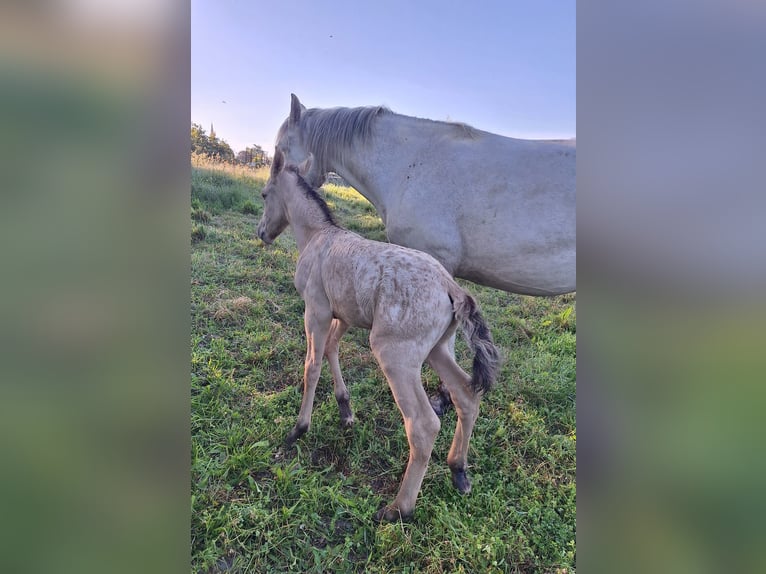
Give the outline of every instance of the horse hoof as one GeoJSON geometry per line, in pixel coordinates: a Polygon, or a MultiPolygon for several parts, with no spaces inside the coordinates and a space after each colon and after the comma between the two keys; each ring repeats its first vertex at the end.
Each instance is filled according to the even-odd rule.
{"type": "Polygon", "coordinates": [[[353,427],[355,423],[355,419],[352,417],[348,419],[342,419],[341,422],[341,427],[345,429],[349,429],[353,427]]]}
{"type": "Polygon", "coordinates": [[[446,389],[443,384],[438,387],[437,393],[429,397],[429,401],[433,410],[437,416],[441,417],[448,412],[452,404],[452,401],[448,391],[446,389]]]}
{"type": "Polygon", "coordinates": [[[406,514],[401,513],[399,509],[387,506],[383,506],[380,510],[377,511],[374,517],[375,522],[379,523],[384,522],[395,522],[399,521],[408,522],[412,519],[412,513],[406,514]]]}
{"type": "Polygon", "coordinates": [[[341,427],[348,428],[354,425],[354,416],[352,411],[348,400],[343,401],[341,399],[338,403],[340,413],[341,427]]]}
{"type": "Polygon", "coordinates": [[[290,448],[302,435],[306,433],[308,427],[296,426],[290,431],[285,439],[284,443],[285,447],[290,448]]]}
{"type": "Polygon", "coordinates": [[[453,485],[461,494],[466,495],[470,493],[472,485],[464,469],[459,469],[457,470],[452,470],[452,481],[453,485]]]}
{"type": "Polygon", "coordinates": [[[429,397],[429,402],[433,410],[437,416],[441,417],[445,415],[449,410],[452,403],[449,399],[445,399],[444,395],[436,394],[429,397]]]}
{"type": "Polygon", "coordinates": [[[444,414],[443,405],[442,407],[441,396],[435,395],[429,397],[429,401],[431,406],[433,410],[437,416],[442,417],[444,414]]]}

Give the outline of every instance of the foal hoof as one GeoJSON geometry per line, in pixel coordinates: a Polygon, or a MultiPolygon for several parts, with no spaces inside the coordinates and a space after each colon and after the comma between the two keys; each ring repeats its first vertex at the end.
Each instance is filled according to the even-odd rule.
{"type": "Polygon", "coordinates": [[[396,522],[400,521],[405,522],[409,522],[412,517],[412,513],[406,514],[401,513],[399,509],[387,506],[383,506],[380,510],[377,511],[374,517],[374,521],[377,523],[386,522],[396,522]]]}
{"type": "Polygon", "coordinates": [[[285,439],[284,443],[285,447],[290,448],[297,440],[299,438],[305,434],[307,430],[307,427],[296,426],[290,431],[285,439]]]}
{"type": "Polygon", "coordinates": [[[341,425],[344,428],[351,428],[354,424],[354,416],[352,411],[348,400],[339,400],[338,403],[340,413],[341,425]]]}
{"type": "Polygon", "coordinates": [[[452,405],[452,401],[450,396],[443,384],[438,387],[437,393],[429,397],[430,404],[436,415],[440,417],[447,413],[452,405]]]}
{"type": "Polygon", "coordinates": [[[471,482],[466,473],[465,469],[460,469],[452,470],[451,468],[452,472],[452,484],[461,494],[466,495],[470,493],[471,489],[471,482]]]}
{"type": "Polygon", "coordinates": [[[351,417],[346,419],[341,419],[341,427],[344,429],[352,429],[355,423],[355,418],[351,417]]]}

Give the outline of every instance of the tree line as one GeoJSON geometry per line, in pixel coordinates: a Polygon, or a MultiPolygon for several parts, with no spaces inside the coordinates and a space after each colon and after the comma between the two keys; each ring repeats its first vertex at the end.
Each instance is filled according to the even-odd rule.
{"type": "Polygon", "coordinates": [[[270,164],[271,160],[261,146],[254,144],[235,154],[229,144],[224,140],[218,138],[212,125],[209,135],[200,124],[191,123],[191,154],[203,155],[217,161],[232,163],[237,163],[259,167],[270,164]]]}

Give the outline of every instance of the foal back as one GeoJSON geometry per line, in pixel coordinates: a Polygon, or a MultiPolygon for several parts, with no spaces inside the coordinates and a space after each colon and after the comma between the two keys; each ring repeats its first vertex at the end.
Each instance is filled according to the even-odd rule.
{"type": "Polygon", "coordinates": [[[299,258],[295,284],[301,293],[327,300],[334,316],[348,325],[372,330],[371,336],[389,335],[402,341],[411,340],[420,360],[424,361],[430,351],[453,322],[453,308],[448,292],[453,280],[442,266],[429,254],[385,243],[370,241],[346,230],[335,228],[320,233],[299,258]]]}

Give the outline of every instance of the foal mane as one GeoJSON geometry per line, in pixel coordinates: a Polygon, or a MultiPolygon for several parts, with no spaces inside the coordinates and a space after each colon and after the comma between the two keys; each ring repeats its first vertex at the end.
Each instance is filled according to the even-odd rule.
{"type": "Polygon", "coordinates": [[[371,139],[373,124],[378,115],[392,113],[389,109],[383,106],[370,106],[353,108],[340,107],[332,108],[314,108],[305,110],[302,115],[300,123],[303,137],[308,149],[312,151],[323,169],[328,165],[327,160],[333,156],[342,160],[344,151],[356,144],[365,144],[371,139]]]}
{"type": "Polygon", "coordinates": [[[329,207],[325,201],[314,188],[312,188],[299,172],[297,166],[286,166],[285,170],[295,174],[298,186],[304,192],[305,196],[315,202],[322,212],[326,222],[335,227],[339,227],[329,207]]]}

